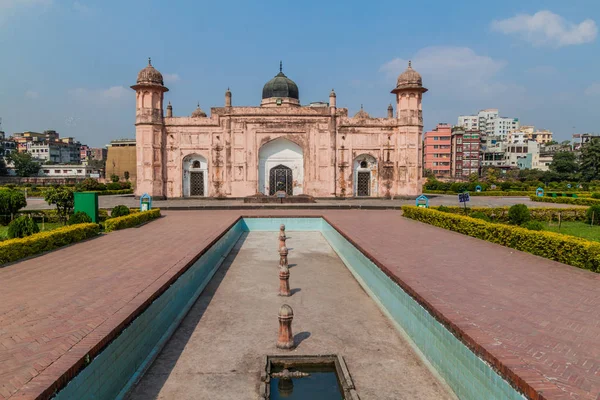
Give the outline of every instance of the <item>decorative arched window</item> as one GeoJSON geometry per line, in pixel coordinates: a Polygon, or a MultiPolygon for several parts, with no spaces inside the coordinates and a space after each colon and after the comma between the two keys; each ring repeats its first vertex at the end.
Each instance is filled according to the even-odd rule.
{"type": "Polygon", "coordinates": [[[196,160],[194,161],[193,162],[192,168],[200,168],[200,161],[196,160]]]}
{"type": "Polygon", "coordinates": [[[360,168],[367,168],[368,166],[368,164],[366,160],[364,160],[360,162],[360,168]]]}

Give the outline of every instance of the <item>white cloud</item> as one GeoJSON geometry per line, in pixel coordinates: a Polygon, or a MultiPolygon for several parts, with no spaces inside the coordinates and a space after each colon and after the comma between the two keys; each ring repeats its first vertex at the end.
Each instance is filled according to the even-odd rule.
{"type": "Polygon", "coordinates": [[[546,10],[531,15],[527,14],[520,14],[508,19],[491,21],[491,29],[508,35],[516,35],[520,37],[524,40],[536,46],[553,46],[558,47],[588,43],[594,41],[597,35],[598,30],[595,21],[591,19],[587,19],[577,24],[567,21],[561,16],[546,10]]]}
{"type": "Polygon", "coordinates": [[[87,5],[80,1],[74,1],[73,4],[73,9],[78,12],[82,14],[92,14],[94,11],[94,9],[88,5],[87,5]]]}
{"type": "Polygon", "coordinates": [[[35,99],[39,98],[39,93],[35,91],[31,90],[27,90],[25,93],[25,97],[31,99],[35,99]]]}
{"type": "Polygon", "coordinates": [[[168,74],[163,74],[164,81],[167,83],[173,83],[179,81],[180,79],[179,75],[176,73],[170,74],[166,73],[168,74]]]}
{"type": "Polygon", "coordinates": [[[99,89],[77,88],[69,91],[70,96],[78,100],[79,101],[91,103],[110,103],[119,102],[125,99],[133,98],[134,92],[130,89],[123,86],[113,86],[106,89],[99,89]]]}
{"type": "Polygon", "coordinates": [[[593,83],[585,89],[584,93],[588,96],[599,96],[600,94],[600,83],[593,83]]]}
{"type": "MultiPolygon", "coordinates": [[[[472,49],[465,47],[428,47],[420,50],[411,58],[413,67],[423,76],[424,86],[433,85],[437,90],[454,91],[457,96],[463,94],[472,96],[503,92],[517,87],[499,82],[495,80],[496,75],[504,68],[506,62],[502,60],[497,60],[487,56],[477,54],[472,49]]],[[[391,77],[396,77],[407,68],[408,60],[400,58],[396,58],[384,64],[380,69],[385,72],[391,77]]]]}

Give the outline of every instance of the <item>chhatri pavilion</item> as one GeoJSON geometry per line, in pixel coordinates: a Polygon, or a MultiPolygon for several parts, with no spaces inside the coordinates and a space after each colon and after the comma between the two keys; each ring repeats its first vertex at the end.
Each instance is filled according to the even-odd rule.
{"type": "Polygon", "coordinates": [[[329,93],[329,103],[300,104],[299,87],[282,72],[281,63],[279,73],[264,85],[260,106],[233,106],[231,90],[225,91],[224,106],[211,108],[209,116],[199,107],[189,116],[175,116],[170,102],[164,114],[164,95],[168,90],[159,71],[148,62],[148,66],[141,70],[132,89],[136,90],[137,195],[147,194],[159,198],[200,197],[244,197],[258,194],[273,195],[281,190],[291,196],[303,194],[318,197],[378,197],[415,196],[422,192],[422,95],[428,90],[422,86],[422,77],[409,65],[401,75],[391,93],[395,94],[395,108],[390,104],[385,118],[372,117],[362,109],[350,118],[347,108],[338,108],[334,90],[329,93]]]}

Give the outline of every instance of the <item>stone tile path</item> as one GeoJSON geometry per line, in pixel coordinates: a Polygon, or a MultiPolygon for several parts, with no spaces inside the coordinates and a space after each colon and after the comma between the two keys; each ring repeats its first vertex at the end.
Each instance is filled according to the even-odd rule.
{"type": "MultiPolygon", "coordinates": [[[[267,206],[271,207],[300,208],[338,208],[343,209],[364,207],[379,208],[397,208],[403,205],[414,205],[416,201],[401,199],[392,200],[378,199],[351,199],[341,200],[329,199],[317,200],[317,203],[301,204],[285,204],[281,205],[273,204],[264,205],[258,204],[244,204],[243,200],[229,199],[222,200],[193,198],[185,199],[153,200],[153,206],[164,209],[175,208],[179,209],[194,208],[220,209],[233,207],[250,209],[267,206]]],[[[509,206],[520,203],[533,207],[545,207],[566,208],[574,206],[568,204],[532,202],[528,197],[492,197],[472,196],[468,207],[498,207],[509,206]]],[[[133,207],[139,207],[139,201],[129,194],[128,196],[99,196],[99,204],[101,208],[110,208],[121,204],[133,207]]],[[[449,206],[460,206],[456,195],[430,195],[430,206],[444,205],[449,206]]],[[[26,209],[47,209],[51,207],[41,199],[30,198],[26,209]]]]}
{"type": "Polygon", "coordinates": [[[266,210],[262,211],[191,211],[167,212],[165,217],[140,228],[120,231],[0,269],[0,398],[31,399],[48,389],[90,350],[99,348],[113,332],[194,256],[204,248],[240,215],[323,215],[386,268],[400,281],[445,318],[483,353],[495,357],[506,375],[514,374],[549,399],[599,399],[600,392],[600,275],[402,218],[397,211],[333,210],[266,210]]]}

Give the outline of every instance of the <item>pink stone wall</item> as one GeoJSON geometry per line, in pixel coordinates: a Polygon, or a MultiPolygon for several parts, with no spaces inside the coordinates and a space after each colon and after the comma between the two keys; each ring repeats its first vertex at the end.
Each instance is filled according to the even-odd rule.
{"type": "Polygon", "coordinates": [[[349,118],[347,110],[333,107],[234,107],[212,108],[209,117],[162,117],[163,92],[134,87],[138,92],[136,130],[138,172],[137,176],[136,195],[148,193],[154,196],[172,198],[183,197],[188,183],[184,168],[185,157],[198,157],[206,161],[205,177],[207,185],[206,197],[243,197],[255,194],[266,185],[264,173],[260,175],[260,152],[264,145],[278,138],[284,138],[298,145],[302,153],[302,182],[294,182],[295,191],[317,197],[337,196],[350,197],[357,195],[355,162],[361,155],[367,155],[376,160],[368,166],[371,173],[370,197],[418,196],[422,189],[421,139],[422,133],[421,92],[408,90],[397,94],[397,118],[349,118]]]}

